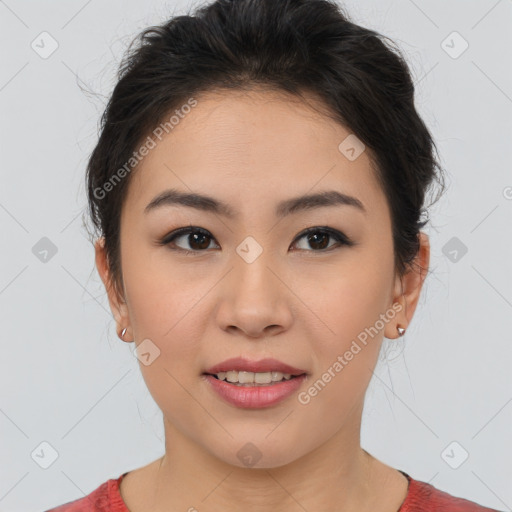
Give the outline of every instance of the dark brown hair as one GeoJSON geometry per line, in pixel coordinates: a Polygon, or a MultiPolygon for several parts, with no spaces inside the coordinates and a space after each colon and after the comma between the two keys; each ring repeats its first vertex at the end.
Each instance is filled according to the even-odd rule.
{"type": "Polygon", "coordinates": [[[396,270],[401,276],[417,254],[419,247],[418,232],[428,221],[424,204],[426,191],[435,177],[444,190],[441,168],[436,158],[437,149],[428,129],[416,111],[414,103],[414,85],[407,65],[398,48],[387,37],[351,22],[337,2],[326,0],[217,0],[195,10],[193,14],[176,16],[161,25],[147,28],[134,39],[120,65],[118,80],[101,119],[101,131],[99,140],[89,159],[86,176],[90,216],[99,234],[103,236],[113,284],[121,291],[122,281],[119,245],[121,209],[135,165],[129,173],[126,166],[143,140],[179,107],[188,103],[192,97],[208,91],[242,89],[261,86],[301,97],[308,92],[321,100],[327,112],[359,138],[367,147],[377,177],[390,206],[396,270]],[[122,167],[124,179],[112,180],[122,167]]]}

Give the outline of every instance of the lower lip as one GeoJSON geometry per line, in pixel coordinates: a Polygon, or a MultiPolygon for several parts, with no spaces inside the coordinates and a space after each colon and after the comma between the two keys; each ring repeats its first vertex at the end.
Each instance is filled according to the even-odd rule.
{"type": "Polygon", "coordinates": [[[259,409],[274,405],[287,398],[299,389],[306,376],[305,374],[267,386],[238,386],[226,381],[220,380],[210,375],[204,374],[203,376],[210,384],[213,390],[229,403],[241,408],[259,409]]]}

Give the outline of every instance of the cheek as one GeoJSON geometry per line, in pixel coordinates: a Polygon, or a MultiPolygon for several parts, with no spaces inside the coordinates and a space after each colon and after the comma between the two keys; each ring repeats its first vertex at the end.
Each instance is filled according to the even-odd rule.
{"type": "Polygon", "coordinates": [[[305,407],[303,420],[315,422],[318,435],[331,435],[333,429],[348,422],[352,414],[356,417],[375,368],[383,337],[383,327],[378,321],[386,306],[385,284],[374,280],[367,284],[367,274],[354,271],[344,278],[332,279],[327,286],[323,286],[323,293],[317,295],[314,304],[308,302],[321,319],[317,333],[312,335],[314,340],[311,344],[311,350],[315,357],[314,371],[300,400],[301,407],[305,407]],[[320,423],[310,418],[324,418],[320,423]]]}
{"type": "MultiPolygon", "coordinates": [[[[127,295],[129,299],[129,312],[134,331],[137,339],[152,338],[161,342],[170,349],[177,339],[183,340],[183,330],[190,330],[190,344],[194,344],[193,333],[197,323],[190,320],[193,315],[194,309],[208,290],[204,281],[197,272],[186,271],[187,265],[175,265],[169,252],[164,248],[156,248],[132,247],[127,242],[123,263],[123,270],[127,295]]],[[[188,265],[188,269],[192,269],[193,265],[188,265]]]]}
{"type": "Polygon", "coordinates": [[[307,298],[307,303],[316,314],[320,322],[322,331],[318,339],[323,341],[329,345],[335,345],[339,347],[357,336],[361,331],[374,325],[382,313],[390,306],[389,299],[392,288],[392,262],[391,257],[378,257],[378,253],[373,253],[365,249],[353,253],[338,264],[327,267],[321,268],[314,274],[302,275],[297,286],[301,291],[301,295],[307,298]]]}
{"type": "Polygon", "coordinates": [[[331,291],[331,300],[321,304],[319,310],[322,321],[329,327],[329,331],[315,340],[314,349],[317,359],[317,374],[326,382],[336,382],[328,387],[339,389],[341,393],[326,394],[324,398],[328,401],[333,400],[332,406],[341,407],[344,402],[353,400],[343,394],[349,389],[357,395],[366,387],[377,360],[383,336],[382,326],[378,322],[379,316],[382,312],[382,297],[378,298],[379,290],[370,289],[363,292],[359,288],[356,292],[349,282],[345,282],[345,286],[338,287],[331,291]]]}
{"type": "Polygon", "coordinates": [[[150,393],[157,404],[167,417],[172,418],[175,424],[196,413],[190,402],[190,384],[199,377],[201,370],[199,363],[204,326],[198,315],[201,309],[200,297],[204,294],[200,286],[188,285],[174,275],[162,275],[153,268],[147,268],[143,271],[133,271],[126,283],[127,293],[130,299],[130,316],[139,354],[143,353],[140,343],[147,343],[148,338],[157,348],[157,355],[148,366],[141,360],[139,364],[143,378],[150,393]]]}
{"type": "MultiPolygon", "coordinates": [[[[137,346],[149,339],[157,348],[153,349],[158,355],[147,365],[141,360],[139,364],[144,379],[149,391],[160,408],[170,415],[170,410],[177,411],[181,414],[188,414],[186,404],[190,397],[186,392],[191,380],[199,378],[200,368],[201,343],[204,331],[204,317],[200,315],[202,300],[208,289],[204,281],[191,279],[161,266],[156,260],[149,258],[150,264],[142,265],[135,258],[126,260],[125,271],[125,283],[127,295],[129,299],[129,314],[137,346]]],[[[138,354],[143,353],[143,348],[139,347],[138,354]]]]}
{"type": "Polygon", "coordinates": [[[389,300],[392,281],[390,277],[392,272],[392,252],[386,257],[387,252],[379,253],[377,248],[370,250],[366,248],[353,254],[338,265],[330,267],[328,273],[324,271],[314,279],[302,277],[302,288],[308,305],[317,315],[311,317],[318,326],[312,336],[314,343],[312,350],[316,359],[314,379],[321,379],[317,386],[321,390],[322,400],[311,399],[320,408],[320,402],[340,415],[344,414],[356,404],[366,390],[376,364],[384,333],[385,324],[382,319],[390,305],[389,300]],[[315,282],[322,284],[315,287],[315,282]]]}

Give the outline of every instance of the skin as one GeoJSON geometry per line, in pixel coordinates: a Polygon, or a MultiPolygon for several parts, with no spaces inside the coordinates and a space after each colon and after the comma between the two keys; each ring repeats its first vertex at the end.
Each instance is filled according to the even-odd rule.
{"type": "Polygon", "coordinates": [[[107,290],[118,333],[127,326],[124,340],[152,340],[161,353],[149,366],[139,365],[152,397],[163,412],[165,431],[164,457],[129,473],[121,483],[121,494],[131,512],[192,510],[213,511],[236,509],[242,502],[245,511],[256,512],[271,509],[282,511],[397,511],[407,494],[407,478],[360,448],[360,429],[365,393],[376,364],[383,337],[397,338],[397,325],[407,328],[412,319],[428,269],[430,252],[427,234],[421,233],[416,265],[402,277],[395,273],[389,207],[371,169],[368,149],[351,162],[337,148],[351,132],[312,107],[316,100],[310,97],[309,104],[282,93],[254,89],[249,92],[211,92],[197,98],[198,104],[143,160],[133,175],[122,211],[120,238],[124,291],[114,291],[101,238],[95,243],[97,268],[107,290]],[[293,395],[275,406],[257,410],[240,409],[221,400],[201,377],[205,369],[228,358],[242,355],[254,359],[274,357],[311,374],[298,392],[306,390],[347,350],[360,332],[375,323],[395,302],[403,307],[306,406],[293,395]],[[170,187],[206,194],[229,204],[240,215],[236,220],[182,206],[167,206],[144,215],[143,210],[153,197],[170,187]],[[359,198],[367,214],[347,205],[325,207],[300,212],[278,220],[274,214],[275,205],[281,200],[322,190],[336,190],[359,198]],[[318,247],[297,235],[310,226],[328,226],[347,235],[356,245],[338,245],[334,238],[319,241],[318,247]],[[197,244],[186,234],[167,247],[156,243],[174,229],[190,225],[207,229],[211,238],[197,244]],[[247,235],[255,238],[264,251],[249,265],[235,250],[247,235]],[[250,441],[262,455],[254,467],[244,466],[236,453],[250,441]],[[189,256],[171,249],[172,245],[197,252],[189,256]]]}

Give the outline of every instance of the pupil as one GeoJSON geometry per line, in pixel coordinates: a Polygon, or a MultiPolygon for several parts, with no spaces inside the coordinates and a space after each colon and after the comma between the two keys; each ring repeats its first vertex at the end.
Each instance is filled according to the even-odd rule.
{"type": "MultiPolygon", "coordinates": [[[[315,239],[319,237],[324,239],[324,241],[328,239],[329,237],[329,235],[325,233],[324,233],[320,235],[316,234],[311,234],[308,236],[308,240],[311,245],[312,241],[313,243],[312,247],[315,247],[315,239]]],[[[321,244],[320,243],[321,247],[316,247],[321,249],[326,247],[329,244],[321,244]]]]}
{"type": "Polygon", "coordinates": [[[194,242],[190,242],[190,239],[189,242],[190,244],[193,248],[193,244],[197,242],[197,239],[201,240],[201,238],[203,239],[203,243],[198,245],[200,246],[195,248],[199,248],[203,249],[208,248],[209,242],[207,241],[208,237],[207,235],[199,233],[189,234],[189,238],[193,236],[194,242]],[[204,243],[205,241],[206,239],[206,243],[204,243]]]}

